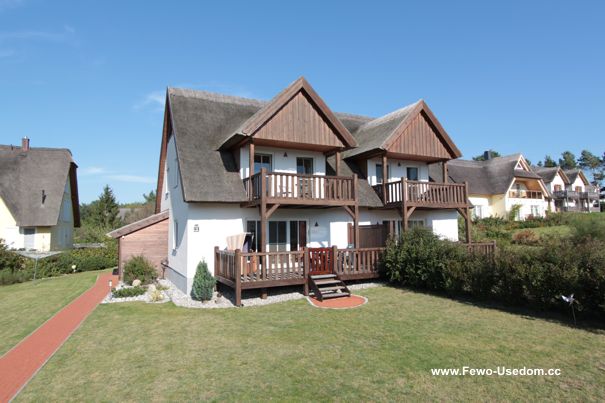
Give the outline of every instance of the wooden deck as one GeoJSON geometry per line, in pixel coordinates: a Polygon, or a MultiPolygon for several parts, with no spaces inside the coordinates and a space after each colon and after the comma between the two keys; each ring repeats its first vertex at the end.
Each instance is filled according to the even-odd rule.
{"type": "MultiPolygon", "coordinates": [[[[340,249],[334,246],[330,248],[306,248],[302,251],[262,252],[243,253],[239,250],[233,251],[224,251],[215,246],[214,267],[214,275],[218,282],[234,289],[236,296],[236,305],[241,305],[241,295],[243,289],[263,289],[282,286],[303,285],[304,289],[303,293],[308,296],[310,275],[314,273],[335,273],[340,280],[347,281],[379,278],[381,261],[385,248],[381,247],[373,248],[354,248],[340,249]]],[[[464,244],[471,253],[478,253],[493,257],[496,252],[496,243],[492,242],[464,244]]]]}

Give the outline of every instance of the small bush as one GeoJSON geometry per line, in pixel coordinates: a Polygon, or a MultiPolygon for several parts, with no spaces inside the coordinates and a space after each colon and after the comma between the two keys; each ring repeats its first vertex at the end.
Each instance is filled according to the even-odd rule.
{"type": "Polygon", "coordinates": [[[137,287],[132,287],[117,289],[112,291],[112,294],[114,298],[124,298],[140,296],[146,292],[145,288],[144,288],[140,286],[135,286],[137,287]]]}
{"type": "Polygon", "coordinates": [[[149,284],[155,281],[157,277],[157,272],[155,268],[145,257],[141,256],[134,256],[125,263],[124,270],[124,280],[127,284],[131,284],[135,279],[139,279],[142,284],[149,284]]]}
{"type": "Polygon", "coordinates": [[[164,298],[163,293],[158,289],[151,291],[149,297],[151,302],[158,302],[163,300],[164,298]]]}
{"type": "Polygon", "coordinates": [[[516,244],[525,245],[537,245],[540,241],[540,236],[533,231],[529,229],[525,229],[517,232],[512,236],[512,242],[516,244]]]}
{"type": "Polygon", "coordinates": [[[209,271],[207,265],[205,261],[201,261],[197,266],[196,273],[194,277],[193,284],[191,292],[191,297],[196,300],[204,301],[208,301],[212,299],[214,288],[216,284],[216,281],[209,271]]]}

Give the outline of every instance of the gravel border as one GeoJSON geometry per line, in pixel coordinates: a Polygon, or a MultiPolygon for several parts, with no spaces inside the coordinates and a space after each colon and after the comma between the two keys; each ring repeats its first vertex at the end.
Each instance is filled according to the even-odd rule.
{"type": "MultiPolygon", "coordinates": [[[[154,302],[149,301],[149,293],[134,297],[122,298],[113,298],[110,293],[103,301],[102,304],[111,303],[131,302],[162,303],[172,301],[176,306],[195,309],[210,309],[231,308],[235,308],[235,294],[233,289],[225,286],[221,286],[221,292],[214,292],[212,300],[203,302],[194,300],[179,289],[171,282],[166,279],[162,279],[157,281],[161,286],[169,287],[161,293],[165,296],[162,301],[154,302]]],[[[263,306],[293,300],[299,300],[307,298],[301,293],[301,286],[270,288],[267,291],[267,299],[259,298],[260,290],[246,290],[242,291],[242,307],[263,306]]],[[[351,290],[359,290],[383,286],[387,283],[381,282],[374,281],[368,282],[355,283],[347,286],[351,290]]],[[[120,282],[119,289],[125,286],[120,282]]]]}

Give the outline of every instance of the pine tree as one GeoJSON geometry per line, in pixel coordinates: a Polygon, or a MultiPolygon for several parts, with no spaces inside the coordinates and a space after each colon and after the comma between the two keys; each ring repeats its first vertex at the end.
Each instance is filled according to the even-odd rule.
{"type": "Polygon", "coordinates": [[[544,159],[544,167],[554,167],[558,166],[556,161],[549,155],[546,155],[544,159]]]}
{"type": "Polygon", "coordinates": [[[204,301],[208,301],[212,299],[214,288],[216,284],[216,281],[209,271],[206,263],[203,259],[198,265],[196,271],[193,282],[191,293],[191,297],[196,300],[204,301]]]}
{"type": "Polygon", "coordinates": [[[563,169],[567,170],[569,169],[573,169],[577,168],[577,164],[575,156],[572,152],[568,151],[566,151],[561,154],[561,158],[559,160],[559,166],[563,169]]]}

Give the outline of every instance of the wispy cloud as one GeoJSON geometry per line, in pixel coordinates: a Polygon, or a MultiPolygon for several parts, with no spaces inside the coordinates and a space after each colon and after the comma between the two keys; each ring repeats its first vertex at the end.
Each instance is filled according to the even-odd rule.
{"type": "Polygon", "coordinates": [[[91,167],[86,167],[81,169],[79,172],[80,175],[97,175],[102,174],[107,172],[105,168],[97,166],[89,166],[91,167]]]}
{"type": "Polygon", "coordinates": [[[165,96],[165,91],[153,91],[145,95],[142,99],[141,99],[134,104],[134,110],[143,110],[150,109],[154,111],[164,112],[165,96]]]}
{"type": "Polygon", "coordinates": [[[109,179],[121,182],[138,183],[151,184],[156,183],[156,178],[152,177],[144,176],[133,175],[123,174],[119,174],[115,175],[111,175],[105,176],[109,179]]]}
{"type": "Polygon", "coordinates": [[[26,30],[6,32],[0,32],[0,42],[19,41],[24,41],[33,40],[59,43],[68,42],[72,42],[75,40],[76,32],[74,28],[66,24],[61,31],[51,32],[53,31],[26,30]]]}
{"type": "Polygon", "coordinates": [[[4,10],[9,9],[16,8],[25,4],[25,0],[0,0],[0,12],[4,10]]]}

